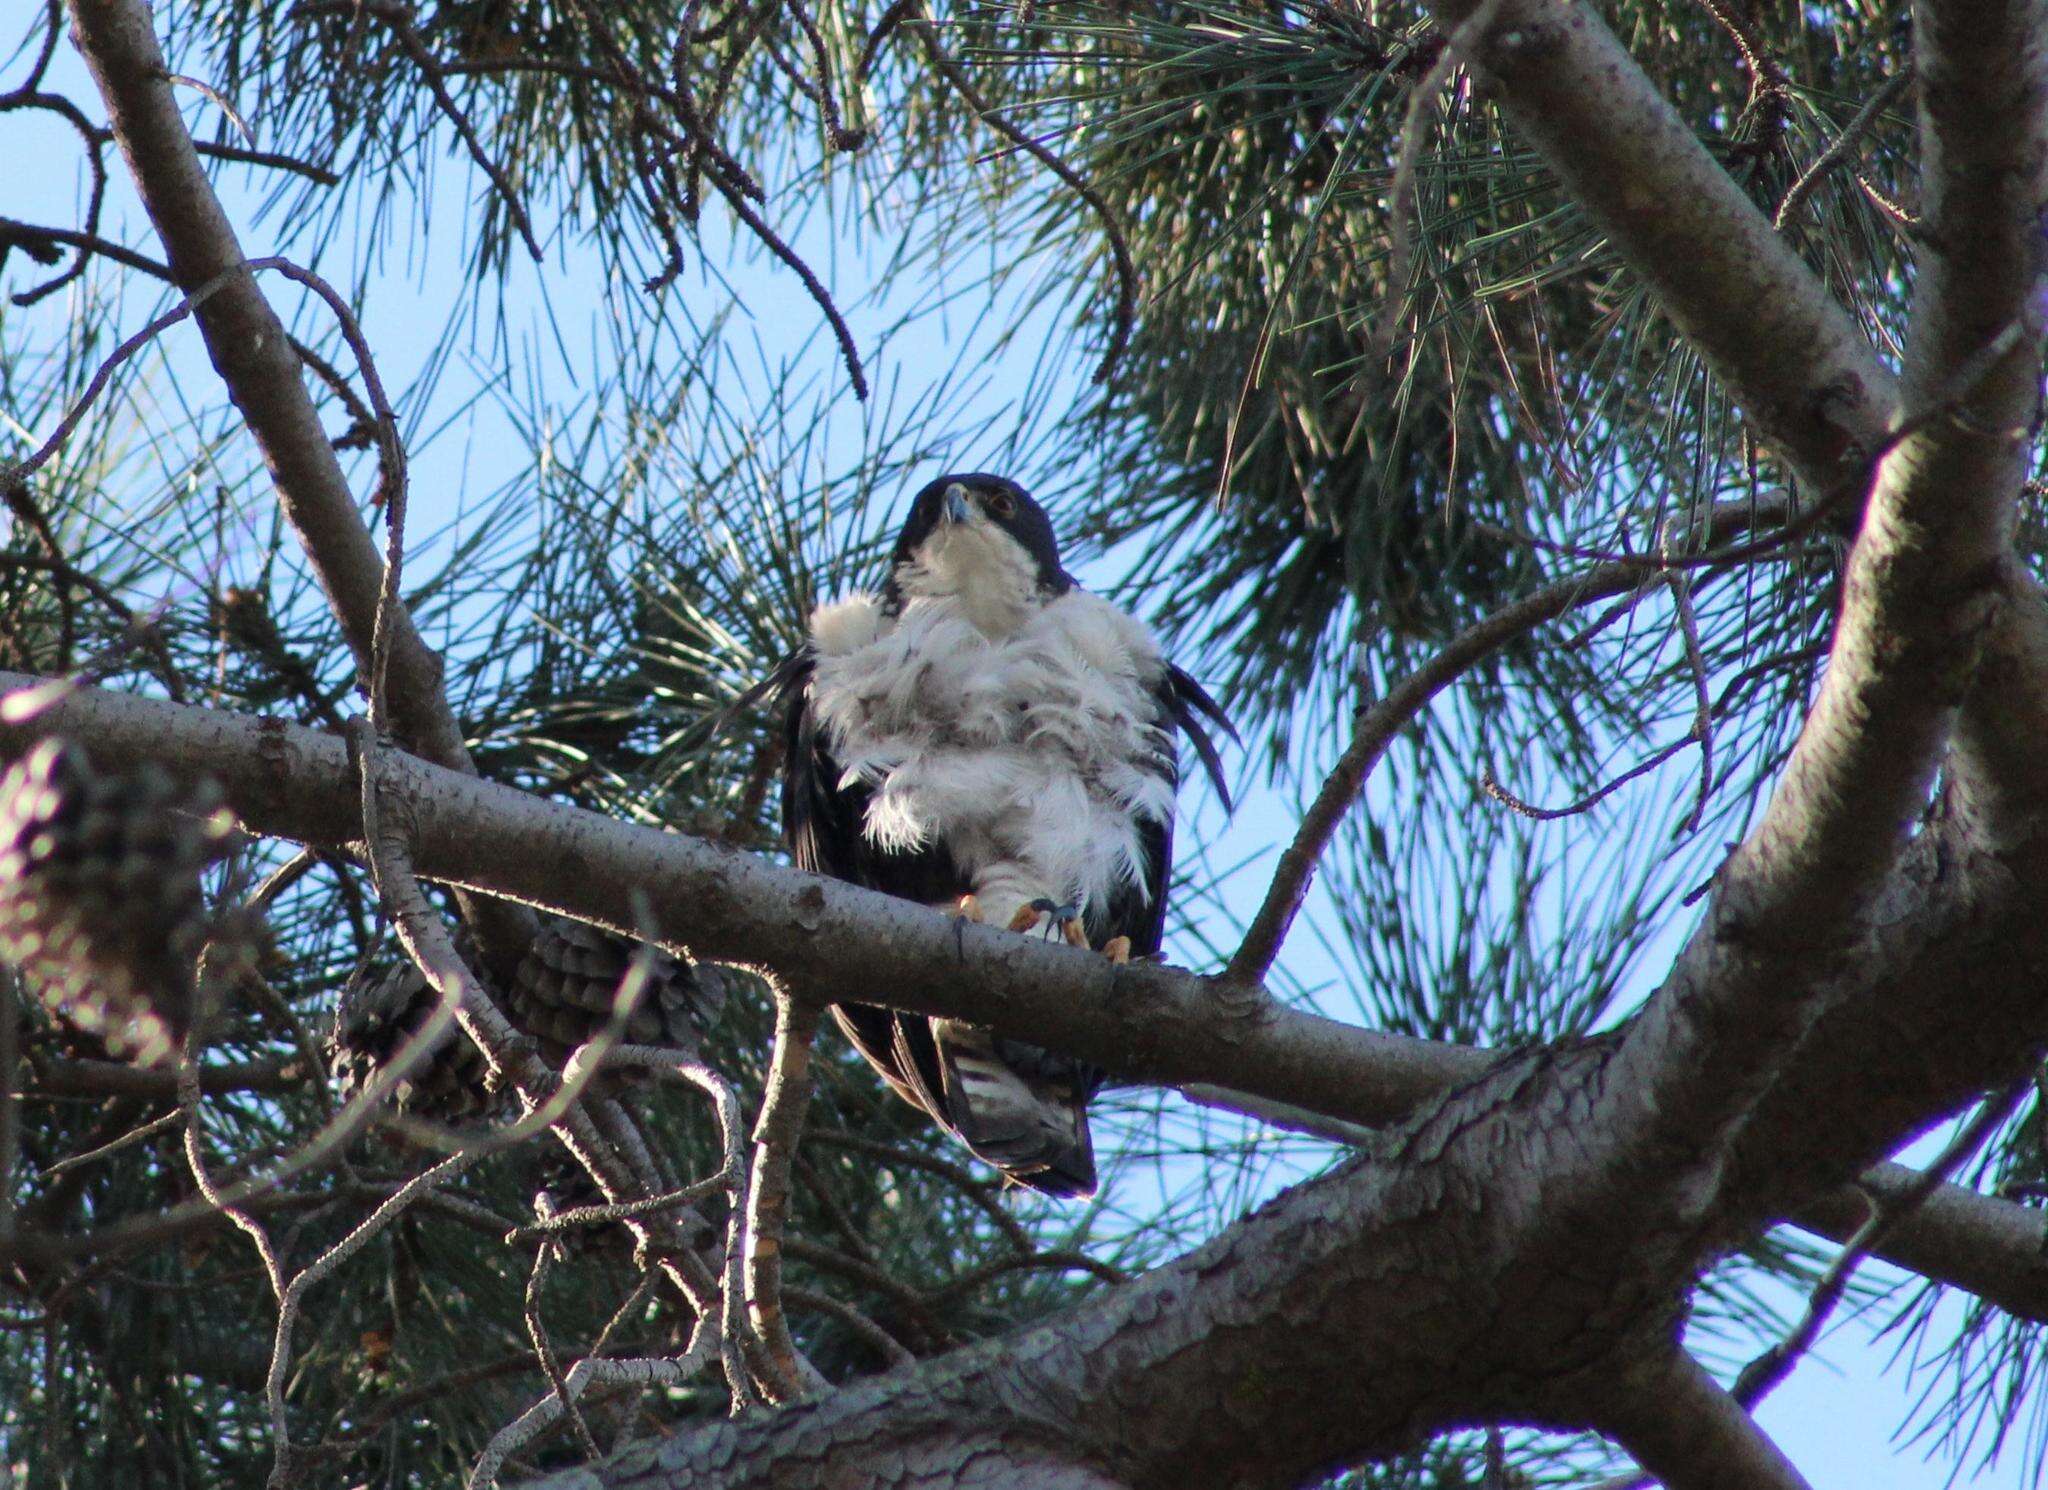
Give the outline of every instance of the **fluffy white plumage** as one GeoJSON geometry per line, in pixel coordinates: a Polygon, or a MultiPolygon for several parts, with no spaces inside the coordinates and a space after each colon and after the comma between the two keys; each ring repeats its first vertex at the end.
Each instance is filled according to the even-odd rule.
{"type": "Polygon", "coordinates": [[[911,576],[901,614],[890,617],[876,598],[863,596],[820,608],[812,617],[812,706],[846,775],[871,787],[864,831],[884,850],[903,850],[941,840],[970,880],[989,920],[1004,925],[1019,906],[1042,897],[1087,913],[1119,886],[1145,886],[1140,824],[1168,822],[1174,800],[1173,746],[1161,724],[1155,692],[1166,664],[1147,627],[1100,598],[1075,588],[1041,603],[1004,604],[1002,585],[947,586],[939,574],[911,576]]]}

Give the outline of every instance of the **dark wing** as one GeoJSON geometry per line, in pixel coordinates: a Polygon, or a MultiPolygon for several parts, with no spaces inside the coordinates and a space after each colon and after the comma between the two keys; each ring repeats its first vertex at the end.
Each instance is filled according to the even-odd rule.
{"type": "MultiPolygon", "coordinates": [[[[773,693],[784,708],[784,761],[781,800],[785,841],[797,868],[929,904],[965,895],[971,888],[941,844],[907,854],[882,853],[861,831],[871,793],[863,782],[841,783],[842,767],[832,755],[811,708],[810,687],[815,657],[807,646],[796,652],[744,698],[741,704],[773,693]]],[[[904,1099],[938,1117],[944,1111],[934,1095],[942,1087],[942,1071],[925,1020],[862,1004],[836,1004],[834,1017],[855,1047],[904,1099]]]]}
{"type": "MultiPolygon", "coordinates": [[[[1130,938],[1132,957],[1156,956],[1162,945],[1172,861],[1172,823],[1141,824],[1140,836],[1144,862],[1139,883],[1117,888],[1100,918],[1088,928],[1095,946],[1120,935],[1130,938]]],[[[1177,742],[1185,734],[1228,810],[1231,800],[1220,757],[1207,729],[1213,723],[1237,743],[1237,734],[1220,707],[1194,679],[1178,667],[1168,665],[1155,688],[1156,720],[1167,739],[1158,761],[1158,773],[1178,788],[1177,742]]]]}
{"type": "Polygon", "coordinates": [[[1174,727],[1186,734],[1227,811],[1233,806],[1222,762],[1208,731],[1208,725],[1217,726],[1235,745],[1243,744],[1225,713],[1209,694],[1188,674],[1177,666],[1168,665],[1156,692],[1163,711],[1174,727]]]}

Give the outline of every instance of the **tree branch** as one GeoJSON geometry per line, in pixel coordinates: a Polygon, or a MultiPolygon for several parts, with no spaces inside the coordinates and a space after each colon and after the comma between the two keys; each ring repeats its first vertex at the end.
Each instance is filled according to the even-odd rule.
{"type": "MultiPolygon", "coordinates": [[[[1760,432],[1811,482],[1826,489],[1879,446],[1895,399],[1892,380],[1854,324],[1588,5],[1572,0],[1503,0],[1466,46],[1513,122],[1713,369],[1760,432]]],[[[1481,10],[1481,0],[1429,0],[1439,28],[1450,35],[1481,10]]]]}
{"type": "MultiPolygon", "coordinates": [[[[1344,1141],[1365,1140],[1361,1127],[1394,1121],[1494,1065],[1498,1054],[1366,1031],[1268,1004],[1248,1019],[1208,979],[1158,964],[1112,967],[1076,950],[967,925],[876,893],[778,868],[738,851],[634,826],[451,774],[385,750],[378,767],[413,806],[421,868],[632,934],[634,892],[647,893],[661,939],[704,956],[767,964],[823,999],[850,965],[917,1011],[970,1019],[1097,1060],[1131,1078],[1200,1086],[1197,1097],[1344,1141]]],[[[1817,1046],[1829,1054],[1774,1092],[1737,1156],[1738,1233],[1785,1214],[1839,1239],[1862,1215],[1858,1198],[1836,1188],[2004,1070],[2021,1066],[2048,1035],[2048,1012],[2034,993],[2031,899],[2007,877],[1964,873],[1952,853],[1930,838],[1884,919],[1889,930],[1876,955],[1895,971],[1880,994],[1834,1001],[1817,1046]],[[1859,1124],[1848,1137],[1812,1120],[1816,1111],[1859,1124]],[[1984,1012],[1983,1022],[1953,1019],[1958,997],[1984,1012]]],[[[112,766],[154,759],[216,774],[250,831],[341,847],[362,831],[347,803],[354,772],[339,741],[307,728],[81,687],[24,726],[0,724],[0,757],[21,754],[46,733],[83,734],[112,766]]],[[[2040,1225],[2024,1208],[1944,1187],[1878,1254],[2033,1318],[2048,1318],[2048,1280],[2030,1277],[2024,1261],[2040,1225]]],[[[0,693],[38,686],[42,679],[0,673],[0,693]]],[[[1883,1185],[1896,1166],[1879,1166],[1866,1180],[1883,1185]]]]}
{"type": "MultiPolygon", "coordinates": [[[[771,965],[797,991],[829,1003],[852,966],[903,1009],[989,1023],[1146,1081],[1218,1083],[1368,1125],[1398,1117],[1446,1085],[1486,1070],[1492,1054],[1361,1029],[1266,1002],[1249,1015],[1212,980],[1156,963],[1115,964],[1089,952],[959,921],[891,896],[779,867],[738,849],[622,822],[385,751],[378,758],[387,789],[409,805],[416,871],[430,878],[516,899],[633,936],[635,891],[648,895],[661,942],[708,959],[771,965]]],[[[79,686],[24,722],[0,722],[0,756],[14,757],[48,734],[79,735],[111,766],[148,759],[216,777],[248,831],[331,847],[353,846],[363,831],[353,804],[355,773],[342,740],[305,727],[79,686]]],[[[0,693],[40,687],[48,680],[0,672],[0,693]]]]}
{"type": "Polygon", "coordinates": [[[1695,1360],[1676,1352],[1667,1369],[1646,1378],[1624,1395],[1600,1426],[1622,1443],[1646,1471],[1669,1490],[1810,1490],[1809,1484],[1745,1410],[1695,1360]]]}
{"type": "MultiPolygon", "coordinates": [[[[1903,381],[1922,400],[1974,351],[2014,324],[2025,332],[1957,410],[1940,448],[1929,453],[1925,475],[1957,494],[1995,493],[2011,512],[2026,471],[2039,412],[2044,269],[2048,269],[2048,246],[2041,209],[2048,190],[2048,17],[2030,0],[1959,4],[1951,0],[1922,0],[1914,6],[1915,63],[1920,79],[1923,220],[1903,381]]],[[[1958,740],[1959,799],[1975,830],[1993,844],[2018,845],[2038,839],[2048,818],[2048,780],[2039,745],[2048,735],[2048,601],[2015,559],[2002,553],[1994,577],[2009,597],[2009,617],[1994,635],[1975,700],[1966,706],[1958,740]]]]}
{"type": "MultiPolygon", "coordinates": [[[[286,330],[245,266],[245,254],[205,172],[176,103],[148,5],[141,0],[72,0],[73,37],[107,105],[112,130],[164,249],[175,282],[189,293],[220,279],[224,283],[196,313],[210,356],[265,459],[287,520],[302,543],[364,679],[371,677],[384,567],[307,390],[286,330]]],[[[404,606],[393,607],[387,644],[393,722],[399,736],[424,757],[459,771],[474,771],[462,734],[443,694],[443,664],[419,634],[404,606]]],[[[526,917],[480,906],[465,906],[465,915],[493,960],[522,951],[533,930],[526,917]]]]}

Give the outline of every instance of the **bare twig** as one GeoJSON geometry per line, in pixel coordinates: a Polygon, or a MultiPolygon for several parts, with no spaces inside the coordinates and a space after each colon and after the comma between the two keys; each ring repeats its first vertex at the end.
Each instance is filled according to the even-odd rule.
{"type": "MultiPolygon", "coordinates": [[[[42,1178],[46,1181],[55,1179],[154,1137],[187,1121],[187,1114],[182,1110],[174,1109],[136,1127],[125,1134],[80,1153],[73,1154],[43,1170],[42,1178]]],[[[4,1089],[7,1074],[0,1070],[0,1089],[4,1089]]],[[[165,1072],[175,1078],[176,1073],[165,1072]]]]}
{"type": "Polygon", "coordinates": [[[851,1305],[830,1295],[792,1285],[785,1285],[782,1290],[783,1301],[791,1307],[807,1309],[837,1320],[877,1351],[891,1367],[912,1363],[916,1360],[915,1354],[869,1317],[851,1305]]]}
{"type": "Polygon", "coordinates": [[[617,1204],[585,1206],[557,1212],[542,1219],[507,1231],[504,1239],[509,1245],[550,1238],[577,1228],[616,1223],[675,1209],[729,1189],[729,1178],[722,1173],[685,1187],[641,1200],[617,1204]]]}
{"type": "Polygon", "coordinates": [[[1780,201],[1773,215],[1773,226],[1782,231],[1829,172],[1843,162],[1880,116],[1912,83],[1913,75],[1910,69],[1888,79],[1873,93],[1829,146],[1795,181],[1780,201]]]}
{"type": "MultiPolygon", "coordinates": [[[[61,1060],[37,1057],[32,1060],[34,1079],[30,1092],[37,1096],[170,1098],[177,1095],[178,1075],[168,1068],[142,1069],[119,1062],[82,1059],[61,1060]]],[[[308,1066],[302,1057],[266,1057],[244,1063],[200,1066],[196,1073],[202,1091],[209,1096],[241,1091],[274,1094],[295,1090],[317,1075],[318,1065],[308,1066]]]]}
{"type": "Polygon", "coordinates": [[[15,1172],[20,1146],[20,1105],[17,1094],[20,1041],[18,975],[11,966],[0,964],[0,1249],[12,1238],[15,1227],[15,1172]]]}
{"type": "Polygon", "coordinates": [[[1035,1251],[1035,1244],[1024,1226],[999,1198],[999,1185],[981,1179],[962,1166],[929,1154],[827,1129],[815,1129],[806,1135],[807,1144],[841,1148],[891,1165],[915,1169],[948,1181],[980,1209],[1019,1253],[1035,1251]]]}
{"type": "Polygon", "coordinates": [[[753,1135],[754,1155],[748,1203],[745,1295],[750,1323],[785,1379],[807,1387],[782,1308],[781,1242],[788,1215],[791,1169],[811,1091],[810,1060],[822,1013],[818,1006],[786,992],[777,995],[774,1046],[760,1111],[753,1135]]]}
{"type": "Polygon", "coordinates": [[[1695,713],[1690,736],[1699,744],[1701,755],[1700,781],[1693,810],[1680,832],[1688,833],[1696,830],[1706,810],[1713,782],[1713,713],[1707,671],[1688,577],[1681,571],[1667,571],[1665,578],[1673,596],[1675,610],[1695,691],[1695,713]]]}
{"type": "MultiPolygon", "coordinates": [[[[710,1340],[706,1339],[682,1358],[584,1359],[570,1370],[565,1381],[566,1399],[573,1400],[592,1384],[642,1386],[666,1385],[686,1379],[708,1359],[710,1340]]],[[[505,1459],[531,1441],[560,1418],[563,1402],[551,1394],[492,1437],[468,1480],[468,1490],[489,1490],[497,1484],[505,1459]]]]}
{"type": "Polygon", "coordinates": [[[2031,1075],[1989,1098],[1966,1126],[1959,1130],[1932,1163],[1900,1191],[1880,1197],[1871,1193],[1869,1217],[1855,1232],[1810,1294],[1806,1311],[1792,1331],[1744,1367],[1731,1391],[1737,1402],[1751,1410],[1775,1388],[1814,1343],[1843,1296],[1858,1266],[2004,1123],[2033,1087],[2031,1075]]]}
{"type": "MultiPolygon", "coordinates": [[[[1278,864],[1272,884],[1224,976],[1247,987],[1263,981],[1299,909],[1323,852],[1388,746],[1444,688],[1501,647],[1579,606],[1633,590],[1658,560],[1625,556],[1584,573],[1546,586],[1466,629],[1431,660],[1357,715],[1353,739],[1331,771],[1278,864]]],[[[1698,526],[1700,537],[1710,539],[1766,519],[1775,509],[1760,509],[1747,502],[1732,502],[1715,506],[1698,526]]]]}
{"type": "Polygon", "coordinates": [[[763,1351],[751,1352],[746,1297],[747,1228],[751,1206],[739,1101],[729,1081],[708,1065],[673,1050],[629,1045],[613,1050],[610,1063],[643,1069],[693,1085],[712,1099],[723,1144],[725,1174],[733,1196],[728,1211],[719,1318],[720,1354],[736,1411],[758,1402],[748,1356],[762,1368],[778,1400],[788,1400],[798,1394],[799,1381],[783,1376],[780,1365],[763,1351]]]}
{"type": "Polygon", "coordinates": [[[944,44],[926,0],[913,0],[903,20],[918,36],[933,67],[990,129],[1035,159],[1077,195],[1098,217],[1112,254],[1118,290],[1109,345],[1095,373],[1094,382],[1107,383],[1129,344],[1139,296],[1139,279],[1122,224],[1105,197],[1052,149],[1014,124],[982,94],[944,44]]]}
{"type": "Polygon", "coordinates": [[[18,464],[0,468],[0,486],[13,486],[22,483],[60,450],[118,368],[165,331],[188,317],[241,271],[239,267],[216,276],[122,342],[99,364],[83,391],[61,417],[55,430],[31,455],[18,464]]]}
{"type": "Polygon", "coordinates": [[[1521,816],[1537,821],[1556,821],[1586,812],[1625,785],[1651,772],[1693,743],[1697,736],[1690,732],[1603,784],[1586,796],[1562,807],[1546,808],[1529,803],[1510,792],[1496,780],[1489,766],[1482,769],[1479,785],[1485,795],[1521,816]]]}
{"type": "Polygon", "coordinates": [[[201,94],[218,108],[252,149],[257,145],[255,133],[229,99],[211,85],[196,77],[168,71],[162,74],[168,83],[188,87],[201,94]]]}
{"type": "Polygon", "coordinates": [[[1371,379],[1381,378],[1399,329],[1415,255],[1415,209],[1422,152],[1429,135],[1425,122],[1439,92],[1466,59],[1466,46],[1490,26],[1500,0],[1485,1],[1453,30],[1423,77],[1411,88],[1400,131],[1400,143],[1388,195],[1388,215],[1393,237],[1385,274],[1384,303],[1373,325],[1364,364],[1371,379]]]}
{"type": "Polygon", "coordinates": [[[293,1447],[289,1438],[284,1402],[284,1388],[292,1350],[292,1337],[305,1295],[423,1195],[473,1163],[478,1155],[460,1152],[441,1161],[403,1185],[346,1236],[291,1279],[282,1291],[270,1366],[266,1382],[266,1396],[274,1439],[274,1459],[269,1485],[274,1490],[290,1484],[294,1473],[293,1447]]]}
{"type": "Polygon", "coordinates": [[[39,245],[71,247],[87,254],[103,258],[168,282],[173,279],[168,266],[106,238],[78,230],[38,225],[0,217],[0,248],[17,247],[32,251],[39,245]]]}
{"type": "Polygon", "coordinates": [[[529,1338],[552,1388],[561,1411],[568,1419],[586,1460],[593,1461],[601,1457],[601,1451],[569,1390],[551,1341],[546,1332],[541,1311],[541,1292],[547,1270],[555,1255],[557,1243],[546,1240],[535,1252],[524,1294],[524,1316],[529,1338]]]}

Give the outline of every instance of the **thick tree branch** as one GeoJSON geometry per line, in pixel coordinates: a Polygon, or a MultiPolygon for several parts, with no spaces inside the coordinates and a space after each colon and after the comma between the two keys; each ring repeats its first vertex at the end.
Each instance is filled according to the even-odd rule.
{"type": "MultiPolygon", "coordinates": [[[[1987,636],[1999,622],[2022,471],[2021,444],[2034,406],[2044,318],[2032,304],[2040,283],[2039,224],[2048,88],[2032,75],[2048,64],[2030,31],[2039,7],[2010,8],[2004,29],[1971,16],[1971,44],[2014,55],[1988,102],[1971,88],[1969,118],[1955,127],[1995,168],[1968,162],[1998,204],[1973,203],[2000,216],[1992,252],[1937,250],[1922,272],[1907,341],[1908,410],[1881,461],[1850,559],[1826,677],[1761,823],[1721,870],[1707,916],[1665,985],[1636,1024],[1617,1064],[1617,1089],[1644,1117],[1631,1140],[1698,1149],[1717,1164],[1716,1137],[1757,1099],[1824,1006],[1819,998],[1841,956],[1866,942],[1866,920],[1920,811],[1987,636]],[[1987,132],[1976,122],[1985,108],[2006,122],[1987,132]]],[[[1938,78],[1927,85],[1930,112],[1946,95],[1938,78]]],[[[1987,55],[1969,53],[1970,85],[1987,55]]]]}
{"type": "Polygon", "coordinates": [[[1649,1374],[1622,1394],[1599,1426],[1621,1442],[1651,1476],[1668,1490],[1810,1490],[1808,1482],[1753,1420],[1748,1411],[1689,1356],[1676,1352],[1665,1369],[1649,1374]]]}
{"type": "MultiPolygon", "coordinates": [[[[867,891],[777,868],[737,851],[626,824],[450,774],[387,751],[379,766],[413,808],[420,868],[631,933],[634,891],[647,892],[662,936],[705,955],[767,964],[825,998],[842,968],[856,965],[915,1010],[973,1019],[1092,1058],[1129,1077],[1213,1087],[1197,1096],[1356,1142],[1369,1136],[1354,1124],[1383,1125],[1488,1069],[1497,1054],[1369,1032],[1267,1004],[1248,1018],[1208,980],[1161,964],[1118,968],[1074,950],[967,925],[867,891]]],[[[2048,1034],[2048,1011],[2029,978],[2038,950],[2017,932],[2040,919],[2011,910],[2031,903],[2004,875],[1965,874],[1932,837],[1915,856],[1875,955],[1894,964],[1894,980],[1869,998],[1835,1000],[1818,1047],[1830,1053],[1772,1095],[1738,1157],[1739,1234],[1789,1211],[1827,1235],[1862,1203],[1837,1187],[2008,1067],[2016,1069],[2048,1034]],[[1817,1111],[1860,1126],[1846,1133],[1812,1121],[1817,1111]],[[1983,1020],[1955,1020],[1958,997],[1984,1013],[1983,1020]]],[[[308,728],[80,688],[23,727],[0,726],[0,758],[21,753],[46,731],[83,734],[110,764],[156,759],[216,774],[251,831],[344,846],[362,832],[349,800],[354,774],[339,740],[308,728]]],[[[2028,1277],[2020,1252],[2034,1238],[2020,1208],[1946,1187],[1878,1255],[1975,1291],[2030,1318],[2048,1318],[2048,1283],[2028,1277]],[[2002,1239],[1995,1259],[1979,1249],[1985,1235],[2002,1239]]],[[[0,694],[42,681],[0,673],[0,694]]]]}
{"type": "MultiPolygon", "coordinates": [[[[73,0],[73,38],[108,106],[111,128],[162,244],[175,282],[189,292],[218,279],[225,281],[196,313],[213,364],[263,455],[287,520],[301,541],[365,681],[372,676],[384,566],[313,405],[285,328],[255,282],[236,234],[212,187],[178,108],[149,7],[141,0],[73,0]]],[[[443,693],[443,666],[401,605],[393,607],[384,644],[392,718],[398,735],[423,757],[462,772],[474,771],[462,734],[443,693]]],[[[464,910],[493,959],[522,950],[532,931],[524,917],[480,906],[464,910]]]]}
{"type": "MultiPolygon", "coordinates": [[[[1957,416],[1927,474],[1960,494],[1982,490],[2013,501],[2027,472],[2029,440],[2038,419],[2043,280],[2048,254],[2042,211],[2048,200],[2048,10],[2034,0],[1959,4],[1952,0],[1923,0],[1913,8],[1921,104],[1923,226],[1904,376],[1909,399],[1924,399],[1963,359],[2013,325],[2026,333],[1984,377],[1957,416]]],[[[1975,706],[1967,707],[1958,740],[1961,802],[1976,832],[1995,844],[2018,845],[2037,838],[2048,815],[2048,770],[2043,769],[2041,743],[2048,735],[2048,602],[2015,560],[2007,557],[1996,578],[2012,594],[2011,618],[1992,639],[1975,706]]]]}
{"type": "MultiPolygon", "coordinates": [[[[1962,1288],[2019,1317],[2048,1323],[2048,1213],[1951,1184],[1935,1189],[1878,1247],[1875,1254],[1898,1266],[1962,1288]]],[[[1852,1189],[1842,1189],[1802,1208],[1796,1219],[1801,1226],[1847,1244],[1869,1210],[1852,1189]]],[[[1902,1204],[1921,1180],[1920,1172],[1892,1163],[1881,1163],[1864,1172],[1857,1184],[1886,1204],[1902,1204]]]]}
{"type": "MultiPolygon", "coordinates": [[[[1588,5],[1570,0],[1501,0],[1465,45],[1511,119],[1638,277],[1649,285],[1676,326],[1703,355],[1765,438],[1811,483],[1826,490],[1880,446],[1895,399],[1893,382],[1861,333],[1588,5]]],[[[1481,0],[1429,0],[1439,27],[1449,35],[1482,10],[1481,0]]]]}
{"type": "MultiPolygon", "coordinates": [[[[1158,963],[1115,964],[1088,952],[960,921],[873,891],[778,867],[738,849],[635,826],[383,751],[378,758],[389,791],[408,803],[415,868],[426,877],[513,898],[633,935],[635,893],[646,894],[662,941],[705,958],[770,965],[796,990],[829,1001],[852,966],[903,1009],[997,1024],[1144,1081],[1221,1083],[1368,1125],[1398,1117],[1447,1084],[1480,1073],[1495,1059],[1487,1053],[1369,1031],[1263,1002],[1250,1014],[1209,980],[1158,963]]],[[[146,759],[217,778],[249,831],[330,846],[354,845],[363,833],[354,805],[355,772],[342,741],[312,728],[78,687],[22,725],[0,724],[0,757],[12,757],[46,734],[91,738],[97,758],[113,766],[146,759]]],[[[47,680],[0,672],[0,694],[39,686],[47,680]]]]}

